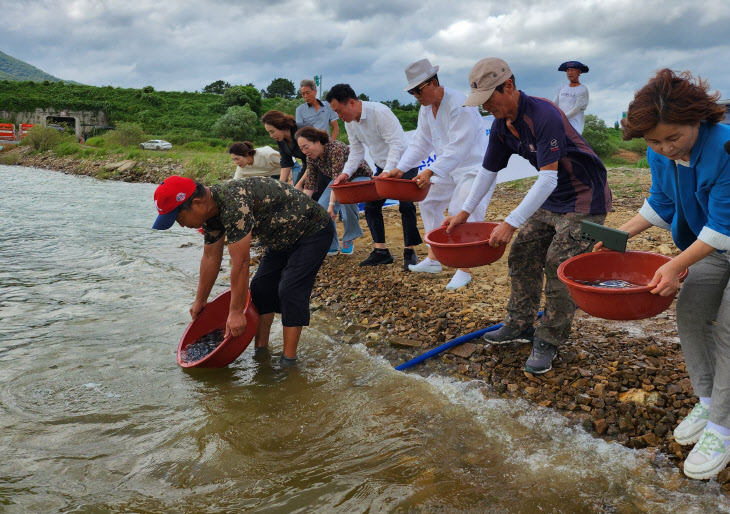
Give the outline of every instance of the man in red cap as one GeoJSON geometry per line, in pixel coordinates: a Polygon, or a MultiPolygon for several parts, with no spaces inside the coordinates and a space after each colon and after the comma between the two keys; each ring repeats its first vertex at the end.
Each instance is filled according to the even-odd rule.
{"type": "Polygon", "coordinates": [[[268,347],[271,326],[275,312],[281,312],[284,342],[280,365],[289,366],[296,364],[296,351],[303,326],[309,325],[309,300],[316,276],[330,246],[334,231],[329,215],[319,204],[291,185],[266,177],[253,177],[230,181],[207,187],[188,178],[171,175],[155,190],[154,200],[158,213],[153,229],[166,230],[176,222],[184,227],[203,229],[205,243],[196,298],[190,310],[193,321],[207,304],[208,297],[220,270],[225,239],[231,260],[231,299],[229,315],[226,324],[226,335],[239,336],[247,328],[244,308],[249,289],[250,246],[252,235],[260,239],[267,247],[250,285],[251,298],[261,315],[255,341],[256,349],[268,347]]]}

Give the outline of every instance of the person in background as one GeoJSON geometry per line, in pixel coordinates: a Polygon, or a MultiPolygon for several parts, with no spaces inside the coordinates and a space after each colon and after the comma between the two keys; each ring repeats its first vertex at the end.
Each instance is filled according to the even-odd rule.
{"type": "Polygon", "coordinates": [[[511,156],[516,153],[528,160],[539,172],[538,178],[520,203],[490,235],[489,245],[509,244],[516,230],[521,227],[509,253],[509,274],[511,278],[511,292],[503,327],[496,331],[485,334],[484,339],[494,344],[523,339],[532,339],[533,347],[524,369],[528,373],[541,374],[550,370],[559,347],[569,336],[576,307],[566,287],[557,277],[557,268],[566,259],[590,250],[591,243],[580,239],[582,220],[602,224],[611,207],[611,196],[605,167],[555,104],[545,99],[529,96],[516,88],[515,79],[507,63],[499,58],[485,58],[476,63],[469,75],[471,92],[464,105],[481,106],[495,116],[483,164],[473,188],[460,213],[445,220],[443,224],[450,230],[467,219],[481,200],[492,188],[498,172],[506,167],[511,156]],[[543,290],[543,280],[545,300],[544,314],[537,327],[533,329],[543,290]]]}
{"type": "Polygon", "coordinates": [[[558,71],[565,71],[568,79],[568,83],[560,87],[557,92],[554,101],[565,114],[571,124],[579,134],[582,134],[585,122],[585,111],[589,102],[589,95],[587,87],[580,83],[580,75],[589,71],[587,66],[578,61],[568,61],[563,63],[559,66],[558,71]]]}
{"type": "MultiPolygon", "coordinates": [[[[395,168],[406,147],[405,134],[399,121],[388,107],[381,103],[360,100],[348,84],[337,84],[327,93],[327,100],[333,109],[344,122],[350,145],[350,153],[342,173],[332,182],[336,184],[345,181],[354,175],[364,157],[366,145],[376,165],[375,177],[384,171],[395,168]]],[[[393,262],[393,258],[385,244],[385,229],[382,211],[385,200],[365,203],[365,216],[374,244],[374,249],[368,257],[358,265],[362,266],[386,265],[393,262]]],[[[417,225],[416,207],[413,202],[399,202],[404,238],[404,270],[408,271],[408,264],[417,264],[418,260],[413,247],[422,242],[417,225]]],[[[404,173],[403,178],[414,178],[419,168],[413,168],[404,173]]]]}
{"type": "Polygon", "coordinates": [[[696,443],[684,463],[684,474],[695,479],[706,479],[717,475],[730,462],[730,252],[730,144],[730,126],[719,124],[724,118],[724,106],[718,105],[719,93],[709,94],[708,84],[686,72],[679,75],[668,69],[662,69],[638,91],[629,106],[627,115],[621,122],[624,141],[643,136],[648,145],[647,157],[651,170],[652,181],[650,195],[637,215],[620,227],[632,237],[653,226],[671,230],[674,242],[682,252],[657,270],[651,282],[652,293],[664,296],[674,295],[679,287],[678,275],[689,267],[689,272],[681,288],[676,305],[678,334],[694,392],[699,398],[692,411],[673,431],[676,442],[683,445],[696,443]]]}
{"type": "Polygon", "coordinates": [[[237,167],[233,179],[243,178],[247,176],[275,176],[281,179],[280,155],[278,152],[267,146],[255,149],[252,143],[246,141],[234,143],[227,150],[237,167]]]}
{"type": "Polygon", "coordinates": [[[312,126],[329,134],[331,128],[331,139],[336,140],[339,134],[338,116],[331,108],[328,102],[317,99],[317,89],[314,81],[310,79],[305,79],[300,82],[300,92],[305,102],[297,107],[295,113],[296,122],[298,127],[312,126]]]}
{"type": "MultiPolygon", "coordinates": [[[[281,169],[280,180],[297,185],[301,182],[301,178],[306,172],[306,157],[301,151],[297,145],[294,135],[297,129],[297,125],[294,117],[275,110],[270,110],[263,115],[261,120],[266,130],[269,134],[277,143],[280,156],[280,165],[281,169]],[[300,177],[293,177],[292,170],[296,163],[295,158],[302,159],[302,171],[300,177]]],[[[317,192],[315,197],[319,198],[319,192],[317,192]]]]}
{"type": "MultiPolygon", "coordinates": [[[[408,83],[405,90],[414,96],[422,106],[419,112],[417,129],[409,146],[394,169],[383,173],[383,177],[401,178],[404,169],[410,169],[426,159],[433,152],[436,156],[435,162],[420,172],[414,179],[422,189],[433,182],[426,198],[418,204],[426,233],[439,227],[444,219],[444,213],[447,208],[452,215],[459,212],[470,192],[481,165],[488,141],[477,107],[464,107],[465,96],[458,91],[441,85],[437,76],[438,66],[433,66],[426,58],[407,65],[405,72],[408,83]]],[[[427,258],[417,264],[408,266],[411,272],[441,273],[442,267],[429,247],[427,258]]],[[[446,290],[454,290],[466,286],[471,280],[470,270],[465,268],[458,270],[446,286],[446,290]]],[[[489,200],[494,189],[494,184],[471,214],[467,221],[483,221],[489,200]]]]}
{"type": "MultiPolygon", "coordinates": [[[[329,186],[331,180],[340,175],[349,155],[349,148],[344,142],[330,139],[326,132],[312,127],[304,127],[299,129],[295,135],[299,146],[308,159],[308,172],[304,184],[304,192],[311,196],[318,183],[327,182],[327,186],[319,199],[319,204],[327,209],[334,223],[341,210],[344,229],[341,248],[337,235],[336,230],[328,255],[334,255],[340,252],[346,255],[351,255],[354,250],[354,239],[362,237],[363,233],[359,223],[359,210],[357,204],[348,204],[340,205],[337,201],[334,193],[329,186]],[[323,175],[325,180],[320,179],[323,175]]],[[[372,172],[368,164],[363,159],[349,181],[371,180],[372,172]]]]}
{"type": "Polygon", "coordinates": [[[230,310],[226,323],[225,335],[239,336],[244,333],[247,323],[244,310],[249,290],[250,245],[252,237],[259,237],[267,247],[250,285],[251,298],[259,313],[259,324],[255,338],[256,353],[268,348],[271,327],[275,313],[281,313],[283,329],[283,353],[278,364],[283,367],[296,365],[296,353],[303,326],[308,326],[310,317],[309,300],[317,273],[325,257],[333,236],[333,225],[327,212],[309,197],[289,184],[266,177],[252,177],[232,180],[208,187],[184,177],[170,176],[155,189],[154,200],[158,215],[152,229],[167,230],[177,221],[180,226],[197,229],[202,227],[205,242],[196,297],[189,313],[194,321],[204,307],[219,273],[226,239],[231,262],[230,282],[231,290],[230,310]]]}

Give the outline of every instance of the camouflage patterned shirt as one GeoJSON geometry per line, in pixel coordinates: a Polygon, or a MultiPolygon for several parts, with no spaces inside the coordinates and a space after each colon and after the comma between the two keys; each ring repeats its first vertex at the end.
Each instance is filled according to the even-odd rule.
{"type": "Polygon", "coordinates": [[[329,215],[319,204],[297,189],[276,179],[265,177],[249,177],[230,181],[210,187],[212,198],[219,210],[219,214],[207,220],[203,226],[205,244],[213,244],[225,235],[229,243],[234,243],[242,239],[250,232],[267,246],[274,250],[282,251],[288,249],[301,238],[315,233],[326,227],[331,221],[329,215]]]}

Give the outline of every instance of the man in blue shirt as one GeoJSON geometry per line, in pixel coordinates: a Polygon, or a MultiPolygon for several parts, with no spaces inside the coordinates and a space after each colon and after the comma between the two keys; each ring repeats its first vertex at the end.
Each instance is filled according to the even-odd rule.
{"type": "Polygon", "coordinates": [[[602,224],[611,207],[611,193],[607,183],[607,172],[602,163],[556,105],[545,99],[529,96],[516,88],[514,76],[506,62],[495,57],[480,60],[472,69],[469,76],[471,93],[464,104],[468,106],[480,105],[496,118],[493,123],[483,164],[470,195],[459,214],[443,221],[450,227],[465,221],[496,180],[497,172],[506,167],[510,157],[515,153],[528,160],[539,172],[538,179],[521,202],[490,235],[489,245],[509,244],[516,230],[521,227],[509,253],[509,274],[512,280],[504,327],[483,337],[488,341],[496,344],[521,339],[533,339],[533,350],[525,365],[525,371],[539,375],[550,370],[559,346],[569,338],[575,307],[565,285],[557,278],[557,268],[566,259],[589,250],[591,244],[580,239],[582,220],[602,224]],[[541,298],[544,271],[545,312],[537,328],[533,329],[541,298]]]}
{"type": "Polygon", "coordinates": [[[305,79],[300,82],[300,91],[305,102],[296,108],[295,115],[296,122],[298,127],[312,126],[329,134],[331,129],[330,136],[332,140],[336,140],[339,133],[338,116],[331,108],[328,102],[317,99],[317,90],[314,81],[310,79],[305,79]]]}

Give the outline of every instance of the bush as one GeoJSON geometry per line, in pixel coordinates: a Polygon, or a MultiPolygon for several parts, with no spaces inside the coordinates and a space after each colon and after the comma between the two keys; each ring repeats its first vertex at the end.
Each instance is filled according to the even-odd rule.
{"type": "Polygon", "coordinates": [[[115,130],[108,132],[105,136],[106,140],[111,144],[124,147],[129,146],[135,146],[144,141],[146,137],[142,127],[134,123],[120,123],[115,130]]]}
{"type": "Polygon", "coordinates": [[[604,121],[600,119],[595,115],[590,114],[585,116],[585,124],[582,136],[593,150],[599,156],[610,156],[615,150],[609,139],[609,130],[604,121]]]}
{"type": "Polygon", "coordinates": [[[99,136],[95,136],[95,137],[88,138],[85,143],[85,145],[95,147],[100,147],[104,146],[105,140],[103,137],[99,136]]]}
{"type": "Polygon", "coordinates": [[[212,130],[218,136],[232,139],[237,141],[250,140],[256,135],[257,129],[260,123],[256,114],[247,106],[233,106],[228,109],[225,115],[220,118],[213,126],[212,130]]]}
{"type": "Polygon", "coordinates": [[[636,138],[627,142],[629,149],[642,154],[646,154],[648,146],[644,138],[636,138]]]}
{"type": "Polygon", "coordinates": [[[400,122],[402,126],[404,131],[416,130],[417,125],[419,112],[414,110],[408,111],[397,109],[392,111],[396,116],[400,122]]]}
{"type": "Polygon", "coordinates": [[[21,144],[30,146],[32,148],[37,151],[46,151],[53,148],[64,140],[62,135],[58,130],[51,128],[37,125],[28,130],[26,137],[22,140],[21,144]]]}
{"type": "Polygon", "coordinates": [[[197,151],[207,151],[211,148],[205,143],[200,141],[192,141],[194,142],[185,143],[184,146],[185,149],[197,151]]]}
{"type": "Polygon", "coordinates": [[[78,154],[81,148],[79,144],[75,142],[69,141],[64,141],[54,147],[54,152],[59,156],[65,156],[78,154]]]}
{"type": "Polygon", "coordinates": [[[223,92],[223,102],[227,107],[248,105],[257,115],[261,115],[262,99],[261,94],[255,87],[249,86],[233,86],[223,92]]]}
{"type": "Polygon", "coordinates": [[[277,110],[293,116],[297,107],[305,101],[302,99],[292,99],[290,100],[282,98],[273,98],[262,101],[262,112],[266,112],[270,110],[277,110]]]}

